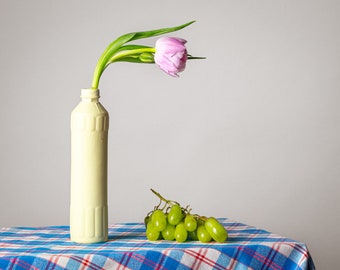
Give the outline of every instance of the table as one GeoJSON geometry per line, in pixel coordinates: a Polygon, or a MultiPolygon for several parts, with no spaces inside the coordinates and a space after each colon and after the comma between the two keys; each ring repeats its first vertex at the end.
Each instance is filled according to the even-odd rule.
{"type": "Polygon", "coordinates": [[[165,240],[153,242],[146,240],[144,224],[140,223],[117,223],[109,226],[109,242],[93,244],[77,244],[69,240],[69,226],[29,227],[0,228],[0,269],[118,269],[263,269],[315,269],[312,259],[305,244],[280,236],[258,228],[227,219],[219,219],[228,231],[229,237],[226,243],[217,243],[213,242],[206,244],[194,241],[180,243],[165,240]]]}

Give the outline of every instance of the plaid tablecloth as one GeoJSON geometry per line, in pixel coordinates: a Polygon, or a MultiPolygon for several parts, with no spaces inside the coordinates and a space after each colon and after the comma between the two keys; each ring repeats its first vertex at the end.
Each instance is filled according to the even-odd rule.
{"type": "Polygon", "coordinates": [[[93,244],[77,244],[69,240],[69,226],[61,226],[39,227],[38,228],[24,227],[0,228],[0,269],[98,269],[230,269],[315,269],[312,259],[305,244],[247,225],[232,221],[228,219],[219,219],[228,231],[229,237],[227,243],[213,243],[205,244],[194,241],[180,243],[165,241],[149,242],[145,236],[145,229],[143,223],[121,223],[109,225],[109,241],[105,243],[93,244]]]}

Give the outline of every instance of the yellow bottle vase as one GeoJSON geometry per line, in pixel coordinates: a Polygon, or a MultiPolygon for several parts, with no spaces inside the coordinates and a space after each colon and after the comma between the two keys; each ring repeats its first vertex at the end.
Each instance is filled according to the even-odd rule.
{"type": "Polygon", "coordinates": [[[82,89],[81,94],[81,101],[73,111],[71,115],[71,178],[70,223],[70,236],[72,241],[79,243],[94,243],[107,241],[108,237],[108,214],[107,191],[107,154],[109,119],[108,113],[99,101],[99,90],[87,89],[82,89]]]}

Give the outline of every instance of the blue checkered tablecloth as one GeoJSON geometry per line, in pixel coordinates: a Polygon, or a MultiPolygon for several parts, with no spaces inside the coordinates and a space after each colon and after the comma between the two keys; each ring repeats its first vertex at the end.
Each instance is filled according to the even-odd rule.
{"type": "Polygon", "coordinates": [[[305,244],[247,225],[226,219],[220,219],[221,223],[225,226],[229,234],[228,240],[224,243],[210,243],[206,244],[194,241],[179,243],[172,241],[161,241],[151,242],[146,239],[144,224],[140,223],[121,223],[109,225],[109,242],[93,244],[77,244],[69,240],[69,226],[54,226],[33,228],[29,227],[0,228],[0,269],[80,269],[205,269],[311,269],[315,269],[312,259],[305,244]]]}

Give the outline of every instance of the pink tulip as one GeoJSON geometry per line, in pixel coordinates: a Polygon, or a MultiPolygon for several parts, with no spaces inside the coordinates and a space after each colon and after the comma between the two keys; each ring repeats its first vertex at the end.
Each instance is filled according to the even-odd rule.
{"type": "Polygon", "coordinates": [[[186,40],[178,38],[168,37],[162,37],[157,40],[155,45],[156,51],[154,57],[155,63],[164,71],[168,74],[174,77],[178,77],[178,73],[184,70],[188,56],[187,55],[187,51],[185,46],[186,40]]]}

